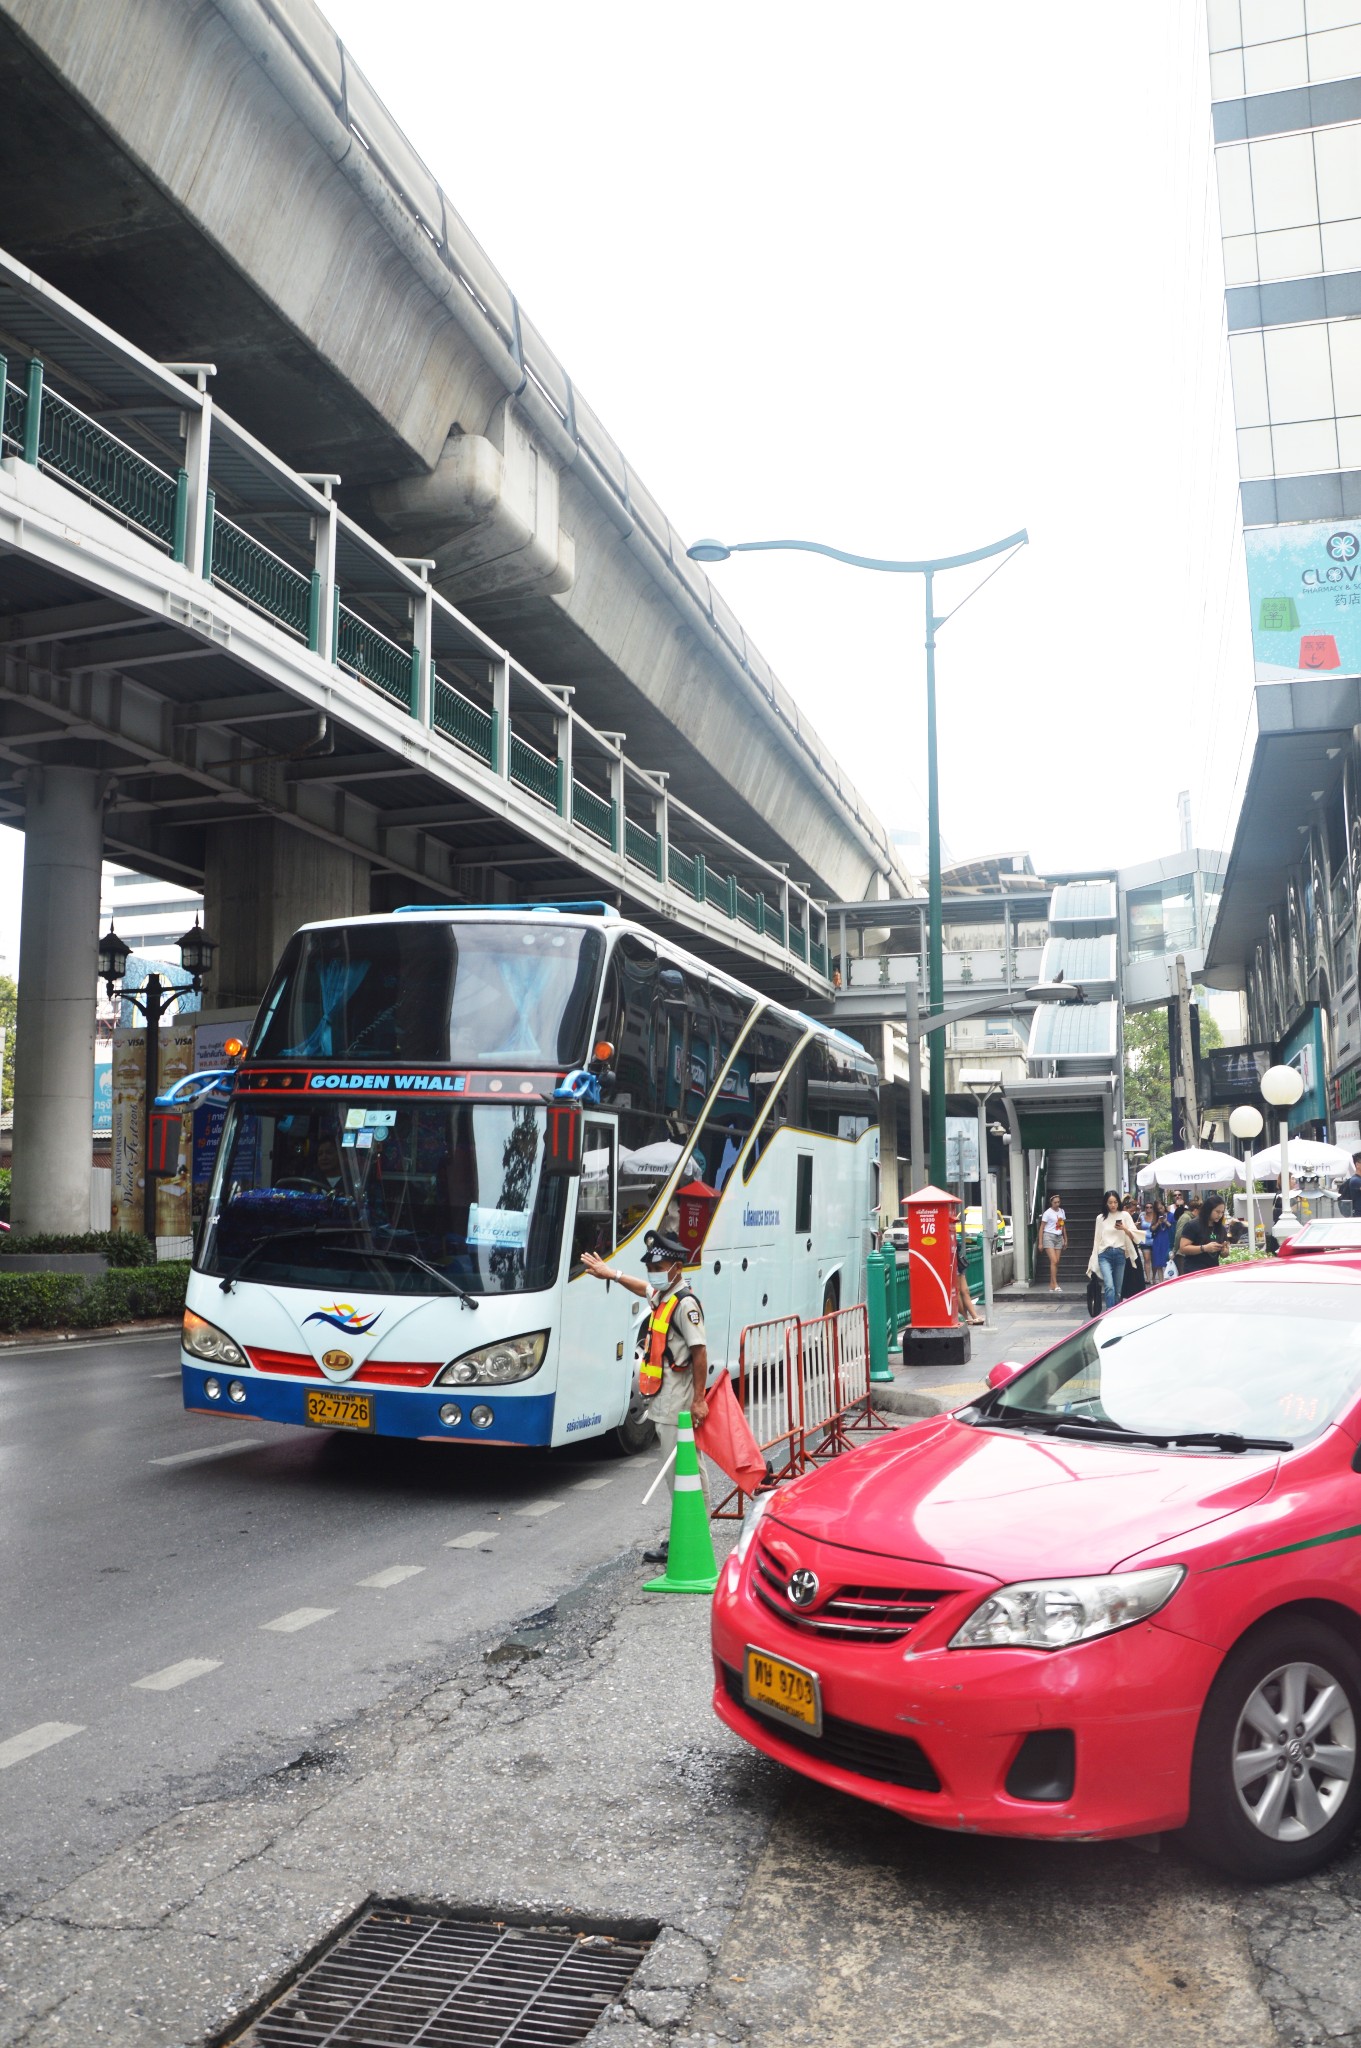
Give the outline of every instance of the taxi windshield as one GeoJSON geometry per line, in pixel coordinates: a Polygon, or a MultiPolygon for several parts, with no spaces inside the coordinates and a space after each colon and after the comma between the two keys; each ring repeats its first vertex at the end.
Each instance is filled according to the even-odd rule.
{"type": "Polygon", "coordinates": [[[376,1293],[437,1294],[443,1285],[475,1295],[545,1289],[557,1277],[567,1182],[543,1169],[545,1109],[539,1104],[400,1104],[381,1108],[329,1096],[323,1104],[259,1098],[232,1104],[220,1146],[215,1180],[196,1263],[200,1270],[225,1279],[240,1268],[245,1278],[277,1285],[361,1289],[376,1293]]]}
{"type": "Polygon", "coordinates": [[[1067,1434],[1180,1441],[1223,1437],[1226,1450],[1259,1443],[1289,1448],[1317,1436],[1361,1388],[1361,1297],[1351,1284],[1276,1283],[1197,1278],[1190,1282],[1154,1288],[1068,1338],[966,1413],[967,1420],[1055,1429],[1067,1434]]]}

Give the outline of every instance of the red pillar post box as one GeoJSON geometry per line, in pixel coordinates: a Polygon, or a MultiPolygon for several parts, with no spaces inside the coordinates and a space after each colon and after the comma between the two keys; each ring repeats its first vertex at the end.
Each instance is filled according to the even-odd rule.
{"type": "Polygon", "coordinates": [[[720,1192],[697,1178],[678,1191],[678,1236],[686,1247],[687,1263],[697,1263],[719,1199],[720,1192]]]}
{"type": "Polygon", "coordinates": [[[960,1205],[957,1197],[929,1185],[904,1199],[903,1205],[907,1217],[911,1322],[904,1335],[904,1364],[966,1364],[970,1357],[969,1331],[957,1325],[957,1222],[960,1205]]]}

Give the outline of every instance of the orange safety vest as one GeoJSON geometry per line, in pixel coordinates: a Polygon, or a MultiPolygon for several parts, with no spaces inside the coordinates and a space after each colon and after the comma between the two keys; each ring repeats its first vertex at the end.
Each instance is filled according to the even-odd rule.
{"type": "Polygon", "coordinates": [[[683,1287],[662,1301],[652,1312],[648,1325],[648,1344],[639,1366],[639,1386],[645,1400],[654,1397],[662,1388],[667,1352],[668,1333],[677,1307],[681,1299],[693,1293],[688,1287],[683,1287]]]}

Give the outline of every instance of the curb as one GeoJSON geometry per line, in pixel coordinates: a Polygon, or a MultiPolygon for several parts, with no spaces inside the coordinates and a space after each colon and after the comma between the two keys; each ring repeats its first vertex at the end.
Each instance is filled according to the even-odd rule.
{"type": "Polygon", "coordinates": [[[183,1317],[178,1317],[140,1320],[127,1325],[102,1326],[64,1331],[35,1330],[15,1333],[0,1338],[0,1352],[12,1348],[34,1348],[39,1346],[91,1342],[102,1338],[140,1334],[156,1334],[180,1330],[183,1317]]]}
{"type": "Polygon", "coordinates": [[[927,1390],[920,1390],[897,1382],[893,1384],[870,1382],[870,1402],[878,1412],[914,1418],[922,1418],[949,1412],[949,1407],[963,1405],[958,1402],[947,1404],[927,1390]]]}

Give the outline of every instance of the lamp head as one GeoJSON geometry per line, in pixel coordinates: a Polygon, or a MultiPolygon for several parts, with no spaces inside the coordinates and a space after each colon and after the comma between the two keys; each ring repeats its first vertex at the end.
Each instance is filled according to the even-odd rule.
{"type": "Polygon", "coordinates": [[[703,563],[715,563],[725,561],[730,558],[731,550],[720,541],[710,538],[705,538],[697,541],[686,550],[688,558],[703,563]]]}
{"type": "Polygon", "coordinates": [[[1260,1111],[1250,1104],[1241,1104],[1231,1111],[1229,1119],[1229,1127],[1232,1134],[1239,1139],[1251,1139],[1260,1135],[1264,1126],[1264,1120],[1260,1111]]]}
{"type": "Polygon", "coordinates": [[[122,980],[132,950],[115,931],[111,922],[110,929],[99,942],[97,957],[99,978],[104,980],[108,993],[112,996],[114,983],[122,980]]]}
{"type": "Polygon", "coordinates": [[[1299,1101],[1304,1091],[1303,1078],[1296,1068],[1285,1065],[1276,1065],[1266,1071],[1261,1080],[1261,1093],[1269,1105],[1278,1108],[1288,1108],[1299,1101]]]}
{"type": "Polygon", "coordinates": [[[1084,989],[1079,985],[1060,980],[1027,987],[1024,992],[1027,999],[1039,1003],[1085,1003],[1087,1000],[1084,989]]]}
{"type": "Polygon", "coordinates": [[[194,926],[179,939],[178,944],[182,967],[191,977],[194,990],[198,992],[201,987],[202,979],[211,969],[216,944],[203,930],[197,917],[194,926]]]}

